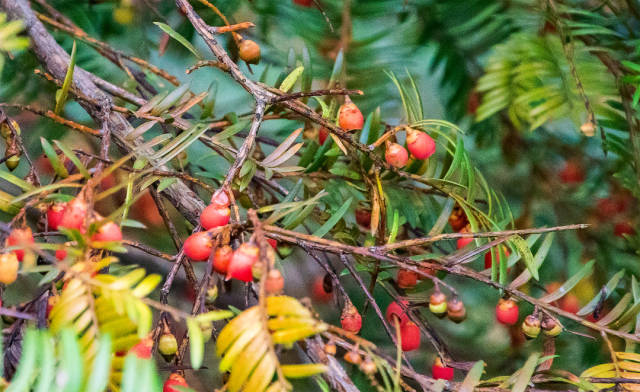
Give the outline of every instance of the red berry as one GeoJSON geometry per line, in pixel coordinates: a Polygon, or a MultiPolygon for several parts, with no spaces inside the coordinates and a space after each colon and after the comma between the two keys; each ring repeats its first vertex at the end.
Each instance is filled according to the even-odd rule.
{"type": "Polygon", "coordinates": [[[205,230],[209,230],[218,227],[226,225],[230,219],[230,209],[227,207],[219,207],[215,205],[211,204],[204,209],[201,214],[200,218],[200,222],[202,226],[205,230]]]}
{"type": "Polygon", "coordinates": [[[624,222],[619,222],[615,224],[614,229],[614,235],[620,237],[624,238],[624,234],[631,235],[635,234],[635,230],[631,224],[629,222],[623,221],[624,222]]]}
{"type": "Polygon", "coordinates": [[[420,345],[420,329],[415,323],[411,321],[406,321],[400,328],[401,343],[401,347],[403,351],[412,351],[418,349],[420,345]]]}
{"type": "Polygon", "coordinates": [[[397,276],[397,283],[399,287],[405,289],[415,287],[417,283],[418,279],[418,274],[412,270],[402,269],[398,269],[397,276]]]}
{"type": "Polygon", "coordinates": [[[509,299],[501,299],[496,307],[496,317],[498,321],[502,324],[507,325],[513,325],[517,323],[519,314],[518,311],[518,306],[513,300],[509,299]]]}
{"type": "Polygon", "coordinates": [[[173,388],[173,386],[177,386],[188,387],[188,385],[185,379],[180,375],[176,373],[172,373],[169,377],[165,382],[163,386],[163,392],[179,392],[179,390],[175,388],[173,388]]]}
{"type": "Polygon", "coordinates": [[[311,0],[293,0],[294,3],[301,6],[306,7],[311,7],[313,3],[313,1],[311,0]]]}
{"type": "Polygon", "coordinates": [[[583,170],[581,166],[578,162],[570,160],[566,162],[564,167],[559,173],[559,177],[562,183],[568,184],[572,185],[581,183],[585,180],[585,175],[583,170]]]}
{"type": "Polygon", "coordinates": [[[67,203],[55,203],[50,206],[47,211],[47,217],[48,229],[51,231],[56,231],[61,223],[64,212],[67,203]]]}
{"type": "Polygon", "coordinates": [[[148,337],[143,338],[135,345],[130,349],[130,353],[132,353],[141,359],[150,359],[151,357],[152,348],[154,343],[152,339],[148,337]]]}
{"type": "Polygon", "coordinates": [[[327,128],[326,127],[322,127],[319,129],[318,136],[318,141],[320,145],[323,145],[327,138],[329,134],[329,132],[327,128]]]}
{"type": "MultiPolygon", "coordinates": [[[[326,274],[322,276],[318,276],[314,281],[312,285],[312,295],[315,300],[325,303],[329,302],[333,298],[333,294],[332,290],[327,290],[325,286],[327,286],[325,283],[325,278],[326,274]]],[[[331,286],[328,287],[331,289],[331,286]]]]}
{"type": "Polygon", "coordinates": [[[216,249],[213,260],[213,267],[215,271],[221,274],[226,275],[228,271],[228,267],[230,262],[233,255],[233,250],[230,246],[226,245],[216,249]]]}
{"type": "MultiPolygon", "coordinates": [[[[492,252],[490,251],[485,254],[484,259],[484,265],[485,269],[493,267],[492,266],[492,252]]],[[[499,264],[501,259],[500,258],[500,251],[496,249],[495,251],[496,253],[496,258],[499,264]]],[[[509,249],[503,248],[506,257],[507,259],[510,255],[509,249]]]]}
{"type": "Polygon", "coordinates": [[[230,203],[230,199],[229,195],[225,190],[221,189],[220,189],[213,194],[211,200],[211,205],[221,208],[225,207],[229,207],[230,203]]]}
{"type": "Polygon", "coordinates": [[[458,204],[456,204],[453,209],[448,221],[454,231],[458,232],[465,228],[469,223],[465,212],[463,208],[458,204]]]}
{"type": "Polygon", "coordinates": [[[343,310],[340,321],[341,321],[342,328],[346,331],[356,334],[359,332],[362,326],[362,318],[357,309],[352,303],[348,303],[343,310]]]}
{"type": "MultiPolygon", "coordinates": [[[[398,302],[393,302],[389,304],[386,310],[385,315],[386,320],[392,325],[395,325],[394,318],[398,318],[400,325],[404,323],[408,320],[408,316],[398,302]]],[[[402,304],[404,304],[405,308],[408,308],[409,302],[406,300],[401,300],[402,304]]]]}
{"type": "Polygon", "coordinates": [[[457,249],[461,249],[465,247],[469,244],[473,242],[473,238],[471,237],[462,237],[457,240],[457,249]]]}
{"type": "Polygon", "coordinates": [[[450,381],[454,378],[454,369],[450,367],[444,366],[440,358],[436,358],[432,367],[432,374],[433,378],[438,379],[442,379],[450,381]]]}
{"type": "Polygon", "coordinates": [[[60,248],[56,250],[55,255],[56,259],[61,261],[65,259],[67,256],[67,252],[64,248],[60,248]]]}
{"type": "Polygon", "coordinates": [[[399,168],[403,167],[407,164],[408,160],[408,154],[406,149],[400,145],[396,143],[391,143],[386,147],[385,158],[386,162],[390,165],[394,167],[399,168]]]}
{"type": "Polygon", "coordinates": [[[267,241],[271,247],[275,250],[277,249],[277,244],[278,244],[276,240],[275,239],[267,238],[267,241]]]}
{"type": "Polygon", "coordinates": [[[281,293],[284,288],[284,279],[280,271],[276,269],[271,269],[268,274],[265,283],[265,289],[267,293],[273,295],[281,293]]]}
{"type": "Polygon", "coordinates": [[[371,212],[370,210],[365,208],[360,207],[356,209],[355,214],[355,218],[357,223],[361,226],[368,229],[370,227],[371,221],[371,212]]]}
{"type": "Polygon", "coordinates": [[[115,223],[110,221],[100,226],[95,234],[92,235],[91,240],[94,241],[104,242],[121,241],[122,239],[122,233],[120,227],[115,223]]]}
{"type": "Polygon", "coordinates": [[[243,243],[234,253],[228,267],[227,277],[237,279],[245,282],[249,282],[253,280],[252,266],[258,261],[259,251],[258,247],[249,243],[243,243]]]}
{"type": "Polygon", "coordinates": [[[207,260],[212,250],[212,246],[211,239],[208,233],[204,232],[200,232],[190,235],[185,241],[183,246],[185,254],[193,261],[203,261],[207,260]]]}
{"type": "MultiPolygon", "coordinates": [[[[33,233],[29,227],[26,227],[22,229],[13,229],[9,235],[6,241],[7,246],[13,246],[28,247],[29,245],[34,243],[33,233]]],[[[18,261],[22,261],[24,257],[24,249],[18,249],[13,251],[17,257],[18,261]]]]}
{"type": "Polygon", "coordinates": [[[418,159],[426,159],[435,153],[436,147],[435,141],[428,135],[426,133],[410,129],[407,134],[407,146],[409,151],[412,155],[418,159]]]}
{"type": "Polygon", "coordinates": [[[567,293],[560,301],[560,306],[564,311],[569,312],[574,314],[577,313],[580,308],[580,302],[577,296],[572,293],[567,293]]]}
{"type": "Polygon", "coordinates": [[[342,105],[339,110],[338,120],[339,126],[343,129],[347,131],[358,130],[362,129],[364,122],[364,118],[360,110],[354,103],[349,101],[342,105]]]}
{"type": "Polygon", "coordinates": [[[64,210],[62,218],[59,223],[58,227],[63,227],[69,229],[75,229],[80,230],[83,228],[84,220],[88,213],[88,208],[87,204],[84,200],[79,198],[76,198],[69,202],[68,202],[64,210]]]}

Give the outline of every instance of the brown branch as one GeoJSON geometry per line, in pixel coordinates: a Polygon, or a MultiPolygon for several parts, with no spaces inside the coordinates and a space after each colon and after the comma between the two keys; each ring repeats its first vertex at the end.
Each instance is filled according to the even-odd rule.
{"type": "Polygon", "coordinates": [[[273,98],[269,103],[275,103],[307,97],[319,96],[332,95],[361,95],[364,93],[360,90],[338,89],[324,89],[320,90],[305,92],[299,92],[285,95],[281,95],[273,98]]]}

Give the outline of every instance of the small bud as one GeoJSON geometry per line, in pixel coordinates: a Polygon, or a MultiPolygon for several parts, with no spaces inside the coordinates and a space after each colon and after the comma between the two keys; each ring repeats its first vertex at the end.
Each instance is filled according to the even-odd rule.
{"type": "Polygon", "coordinates": [[[372,375],[376,373],[377,371],[377,367],[374,361],[368,356],[367,356],[364,361],[360,364],[360,369],[364,374],[368,375],[372,375]]]}
{"type": "Polygon", "coordinates": [[[206,293],[205,302],[208,305],[213,305],[215,302],[218,296],[218,287],[216,286],[212,286],[214,287],[209,288],[206,293]]]}
{"type": "Polygon", "coordinates": [[[268,274],[265,283],[265,289],[268,295],[273,295],[280,294],[284,288],[284,279],[281,273],[278,269],[271,269],[268,274]]]}
{"type": "Polygon", "coordinates": [[[260,60],[261,54],[260,47],[255,41],[247,39],[243,39],[239,44],[239,55],[242,60],[249,64],[258,64],[260,60]]]}
{"type": "Polygon", "coordinates": [[[522,329],[524,334],[527,339],[532,339],[536,338],[539,334],[541,329],[541,323],[539,318],[536,315],[532,314],[526,317],[522,324],[522,329]]]}
{"type": "Polygon", "coordinates": [[[164,358],[167,362],[171,362],[174,358],[178,348],[177,338],[171,333],[169,332],[161,335],[158,344],[158,351],[164,358]]]}
{"type": "Polygon", "coordinates": [[[596,126],[595,125],[592,121],[588,121],[581,125],[580,129],[583,134],[588,137],[591,137],[595,135],[596,126]]]}
{"type": "Polygon", "coordinates": [[[355,365],[359,365],[362,361],[362,359],[358,352],[354,350],[350,351],[348,351],[344,356],[344,360],[347,362],[355,365]]]}
{"type": "Polygon", "coordinates": [[[324,349],[324,350],[327,355],[331,355],[333,356],[336,354],[337,350],[337,348],[334,342],[332,340],[325,344],[324,349]]]}
{"type": "Polygon", "coordinates": [[[430,297],[429,306],[430,311],[436,315],[437,317],[441,318],[445,316],[447,311],[447,299],[445,294],[438,290],[433,293],[430,297]]]}

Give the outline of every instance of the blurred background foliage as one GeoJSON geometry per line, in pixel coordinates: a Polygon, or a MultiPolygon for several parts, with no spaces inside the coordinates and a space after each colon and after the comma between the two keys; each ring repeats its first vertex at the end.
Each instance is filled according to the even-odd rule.
{"type": "MultiPolygon", "coordinates": [[[[640,240],[637,235],[639,189],[636,162],[620,91],[622,85],[628,86],[632,95],[625,98],[637,127],[638,79],[640,72],[640,5],[634,1],[572,1],[554,2],[519,0],[351,0],[350,14],[345,13],[343,0],[319,0],[323,13],[313,4],[307,8],[289,0],[216,0],[215,5],[233,22],[252,21],[257,25],[247,34],[262,47],[262,63],[251,68],[256,78],[264,74],[271,85],[288,73],[307,50],[311,59],[315,84],[325,86],[342,41],[345,48],[345,76],[339,83],[344,87],[364,90],[365,95],[353,98],[366,115],[379,107],[387,122],[395,125],[403,121],[402,103],[393,82],[384,71],[413,76],[422,95],[425,118],[445,119],[461,126],[469,154],[494,189],[504,194],[519,228],[589,222],[593,227],[587,231],[558,233],[541,272],[540,284],[526,287],[533,294],[542,294],[545,284],[568,279],[589,259],[597,260],[595,273],[572,291],[581,306],[621,267],[638,276],[640,240]],[[600,56],[606,56],[623,65],[619,75],[612,73],[600,56]],[[589,134],[590,112],[596,116],[595,137],[589,134]]],[[[200,93],[216,83],[215,117],[250,111],[251,97],[219,70],[205,67],[188,75],[184,73],[197,59],[176,41],[169,40],[164,54],[159,52],[164,33],[151,22],[165,22],[193,43],[202,54],[209,51],[170,0],[52,0],[48,2],[89,34],[165,69],[200,93]]],[[[492,318],[496,297],[495,290],[467,281],[452,281],[467,305],[469,316],[465,323],[453,326],[432,317],[434,326],[461,360],[486,359],[489,374],[504,374],[519,367],[539,343],[514,342],[492,318]]],[[[56,87],[31,72],[39,67],[32,54],[24,50],[5,63],[0,82],[1,101],[50,104],[56,87]]],[[[608,359],[602,341],[564,333],[559,339],[557,366],[577,372],[608,359]]],[[[79,44],[76,64],[116,84],[135,89],[135,82],[87,45],[79,44]]],[[[298,296],[310,295],[307,276],[322,275],[315,263],[301,263],[302,253],[295,253],[283,262],[289,293],[298,296]]],[[[67,131],[49,121],[27,116],[18,117],[33,156],[42,156],[39,138],[64,139],[67,131]]],[[[148,236],[148,232],[130,231],[160,249],[172,249],[150,197],[144,196],[131,213],[163,236],[148,236]]],[[[203,165],[217,177],[223,176],[225,166],[218,166],[214,158],[201,158],[202,147],[193,145],[188,154],[191,165],[203,165]]],[[[280,121],[266,123],[260,131],[280,140],[293,128],[282,129],[280,121]]],[[[211,26],[223,23],[209,8],[194,1],[197,11],[211,26]]],[[[76,103],[68,104],[64,115],[79,121],[90,121],[76,103]]],[[[71,135],[73,147],[96,151],[95,141],[71,135]]],[[[381,328],[365,327],[363,336],[378,342],[387,340],[381,328]]],[[[433,357],[422,350],[415,355],[416,367],[426,369],[433,357]]],[[[338,316],[331,305],[319,305],[328,322],[336,322],[338,316]]],[[[58,41],[69,53],[74,39],[53,30],[58,41]]],[[[375,294],[382,308],[390,301],[381,288],[375,294]]],[[[160,86],[171,87],[153,75],[147,76],[160,86]]],[[[363,303],[360,291],[350,293],[356,302],[363,303]]],[[[140,254],[130,253],[127,257],[139,263],[140,254]]],[[[424,290],[430,283],[422,282],[415,290],[424,290]]],[[[24,176],[25,164],[16,171],[24,176]]]]}

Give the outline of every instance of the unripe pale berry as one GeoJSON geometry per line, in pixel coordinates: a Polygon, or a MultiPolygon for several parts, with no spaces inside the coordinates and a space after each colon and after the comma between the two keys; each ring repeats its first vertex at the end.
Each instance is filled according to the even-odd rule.
{"type": "Polygon", "coordinates": [[[94,241],[104,242],[121,241],[122,239],[122,233],[120,227],[115,223],[110,221],[100,226],[95,234],[92,235],[91,240],[94,241]]]}
{"type": "Polygon", "coordinates": [[[339,109],[338,122],[340,127],[346,131],[357,130],[362,129],[364,122],[364,118],[360,110],[354,103],[349,101],[344,103],[339,109]]]}
{"type": "Polygon", "coordinates": [[[357,223],[361,226],[368,229],[370,227],[371,221],[371,212],[369,209],[362,207],[358,207],[355,212],[355,218],[357,223]]]}
{"type": "Polygon", "coordinates": [[[385,157],[386,162],[390,165],[394,167],[399,168],[403,167],[407,164],[408,160],[408,154],[406,149],[402,146],[396,143],[389,143],[386,148],[385,157]]]}
{"type": "Polygon", "coordinates": [[[522,330],[524,334],[527,339],[533,339],[537,337],[540,333],[541,327],[541,323],[539,318],[535,315],[531,314],[526,317],[522,324],[522,330]]]}
{"type": "Polygon", "coordinates": [[[410,270],[399,268],[397,274],[397,281],[398,287],[405,289],[415,287],[417,283],[418,279],[418,274],[415,272],[410,270]]]}
{"type": "Polygon", "coordinates": [[[255,41],[247,39],[243,39],[239,44],[239,56],[241,59],[249,64],[257,64],[260,60],[261,54],[260,47],[255,41]]]}
{"type": "Polygon", "coordinates": [[[161,355],[168,361],[170,361],[176,353],[178,348],[178,344],[175,335],[169,332],[162,334],[159,340],[158,345],[158,350],[161,355]]]}
{"type": "Polygon", "coordinates": [[[229,207],[230,203],[230,198],[228,192],[223,189],[218,189],[212,196],[211,201],[211,205],[221,208],[225,207],[229,207]]]}
{"type": "Polygon", "coordinates": [[[215,271],[221,274],[226,275],[228,271],[228,267],[233,255],[233,250],[229,245],[224,245],[224,246],[217,248],[214,255],[213,262],[213,267],[215,271]]]}
{"type": "Polygon", "coordinates": [[[545,335],[552,337],[554,337],[558,335],[562,332],[562,328],[557,321],[552,318],[548,317],[547,317],[545,318],[544,318],[541,324],[542,330],[545,335]]]}
{"type": "Polygon", "coordinates": [[[436,291],[430,296],[429,307],[430,311],[437,316],[441,318],[445,316],[447,311],[447,299],[445,294],[440,291],[436,291]]]}
{"type": "Polygon", "coordinates": [[[420,329],[413,321],[407,321],[401,325],[400,330],[401,343],[401,347],[403,351],[412,351],[418,349],[420,345],[420,329]]]}
{"type": "Polygon", "coordinates": [[[273,295],[281,293],[284,288],[284,279],[280,271],[276,269],[271,269],[268,274],[265,283],[265,289],[268,294],[273,295]]]}
{"type": "MultiPolygon", "coordinates": [[[[485,269],[493,267],[492,266],[492,259],[493,259],[491,250],[485,254],[484,259],[484,265],[485,269]]],[[[498,266],[499,264],[501,259],[500,258],[500,252],[497,248],[495,251],[496,255],[496,259],[498,262],[498,266]]],[[[505,247],[502,248],[505,255],[507,259],[510,255],[510,254],[509,250],[505,247]]]]}
{"type": "Polygon", "coordinates": [[[179,390],[173,387],[175,386],[188,387],[188,385],[185,379],[180,375],[176,373],[172,373],[169,377],[165,382],[163,386],[163,392],[179,392],[179,390]]]}
{"type": "Polygon", "coordinates": [[[318,141],[321,146],[324,144],[329,134],[329,132],[327,128],[325,127],[321,127],[318,132],[318,141]]]}
{"type": "Polygon", "coordinates": [[[240,280],[245,282],[249,282],[253,280],[252,266],[258,261],[259,251],[258,247],[250,243],[243,243],[234,253],[229,264],[227,276],[228,277],[240,280]]]}
{"type": "Polygon", "coordinates": [[[496,307],[496,318],[501,324],[508,325],[514,325],[518,320],[519,313],[518,306],[513,300],[509,299],[500,299],[498,304],[496,307]]]}
{"type": "Polygon", "coordinates": [[[6,253],[0,254],[0,283],[6,284],[8,285],[12,283],[17,279],[19,264],[16,254],[12,253],[6,253]]]}
{"type": "Polygon", "coordinates": [[[371,358],[367,356],[364,361],[360,364],[360,369],[364,374],[371,375],[376,373],[377,371],[377,367],[375,363],[371,358]]]}
{"type": "Polygon", "coordinates": [[[436,147],[435,141],[431,137],[425,133],[413,129],[409,129],[406,140],[408,149],[413,156],[418,159],[426,159],[435,153],[436,147]]]}
{"type": "Polygon", "coordinates": [[[219,207],[215,205],[211,204],[202,211],[200,218],[200,222],[202,226],[205,230],[208,230],[228,224],[230,217],[230,209],[227,207],[219,207]]]}
{"type": "Polygon", "coordinates": [[[48,230],[52,231],[56,231],[61,223],[64,212],[67,203],[54,203],[48,208],[47,213],[47,220],[48,230]]]}
{"type": "Polygon", "coordinates": [[[146,337],[141,339],[138,343],[131,348],[129,351],[141,359],[150,359],[153,345],[153,341],[150,337],[146,337]]]}
{"type": "Polygon", "coordinates": [[[61,221],[59,223],[58,227],[81,230],[83,226],[85,218],[88,212],[88,205],[83,199],[79,198],[75,198],[66,204],[61,221]]]}
{"type": "Polygon", "coordinates": [[[345,354],[344,359],[347,362],[355,365],[359,365],[362,361],[362,359],[358,352],[354,351],[355,350],[350,350],[345,354]]]}
{"type": "Polygon", "coordinates": [[[326,303],[330,301],[333,297],[333,290],[331,278],[328,274],[324,274],[326,275],[319,276],[314,279],[312,286],[312,295],[315,300],[321,302],[326,303]]]}
{"type": "Polygon", "coordinates": [[[360,330],[362,326],[362,319],[356,307],[351,303],[347,303],[344,308],[340,319],[342,327],[345,330],[352,333],[357,334],[360,330]]]}
{"type": "Polygon", "coordinates": [[[212,250],[212,246],[211,239],[208,233],[204,232],[199,232],[191,235],[186,239],[183,246],[185,254],[189,258],[193,261],[203,261],[207,260],[212,250]]]}
{"type": "Polygon", "coordinates": [[[452,322],[459,323],[465,320],[466,316],[466,310],[463,302],[456,297],[455,297],[447,302],[447,316],[452,322]]]}
{"type": "Polygon", "coordinates": [[[324,350],[327,355],[335,355],[337,351],[337,348],[334,342],[332,341],[330,341],[324,345],[324,350]]]}
{"type": "MultiPolygon", "coordinates": [[[[33,235],[31,229],[28,227],[20,229],[13,229],[9,235],[6,241],[7,246],[14,246],[27,247],[34,243],[33,235]]],[[[17,249],[13,251],[16,254],[18,261],[22,261],[24,258],[24,249],[17,249]]]]}
{"type": "Polygon", "coordinates": [[[454,374],[454,369],[450,367],[444,366],[440,358],[436,358],[432,366],[432,374],[433,378],[438,379],[443,379],[449,381],[453,380],[454,374]]]}

